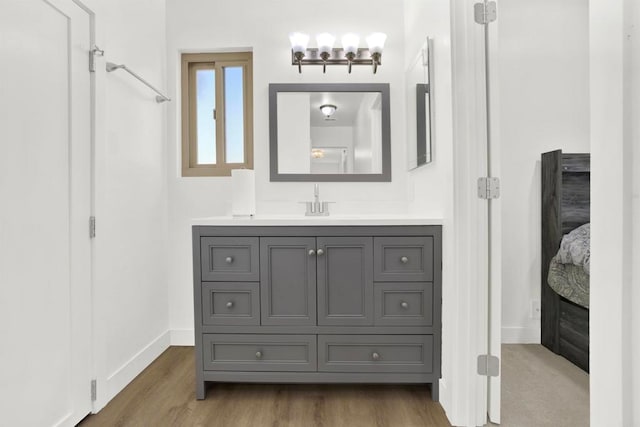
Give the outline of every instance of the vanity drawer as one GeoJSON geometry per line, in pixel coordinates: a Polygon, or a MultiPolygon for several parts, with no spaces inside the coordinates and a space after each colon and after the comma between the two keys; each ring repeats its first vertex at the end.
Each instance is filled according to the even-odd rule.
{"type": "Polygon", "coordinates": [[[433,335],[318,335],[318,345],[319,349],[318,362],[318,371],[325,372],[357,372],[386,373],[410,373],[414,372],[429,373],[433,372],[433,335]]]}
{"type": "Polygon", "coordinates": [[[203,370],[259,371],[316,371],[317,365],[316,335],[290,335],[244,334],[240,335],[232,334],[203,334],[203,370]]]}
{"type": "Polygon", "coordinates": [[[259,239],[256,237],[201,237],[201,269],[202,281],[259,281],[259,239]]]}
{"type": "Polygon", "coordinates": [[[259,283],[243,282],[228,282],[226,283],[216,282],[203,283],[202,290],[202,316],[204,325],[260,325],[260,308],[259,287],[259,283]]]}
{"type": "Polygon", "coordinates": [[[414,237],[374,237],[374,281],[433,281],[433,272],[434,240],[432,236],[414,237]]]}
{"type": "Polygon", "coordinates": [[[399,283],[387,282],[385,283],[376,283],[374,286],[375,297],[374,324],[382,326],[431,326],[433,323],[433,283],[399,283]]]}

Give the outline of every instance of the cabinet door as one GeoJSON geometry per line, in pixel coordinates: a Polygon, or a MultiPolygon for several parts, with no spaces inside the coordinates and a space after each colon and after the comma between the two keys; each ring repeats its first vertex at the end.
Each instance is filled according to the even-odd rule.
{"type": "Polygon", "coordinates": [[[350,325],[373,325],[373,239],[369,237],[357,237],[318,237],[317,266],[318,288],[318,325],[350,325]]]}
{"type": "Polygon", "coordinates": [[[261,313],[262,325],[316,325],[316,239],[312,237],[272,237],[260,239],[261,279],[261,313]]]}

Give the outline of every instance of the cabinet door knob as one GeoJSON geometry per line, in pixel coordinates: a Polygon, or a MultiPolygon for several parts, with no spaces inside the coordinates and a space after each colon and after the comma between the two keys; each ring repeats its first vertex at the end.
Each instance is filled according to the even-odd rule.
{"type": "Polygon", "coordinates": [[[311,256],[315,255],[316,253],[314,249],[310,249],[308,252],[308,255],[311,256]]]}
{"type": "Polygon", "coordinates": [[[401,263],[406,264],[408,261],[408,257],[404,256],[403,255],[400,259],[401,263]]]}
{"type": "Polygon", "coordinates": [[[317,251],[317,255],[320,256],[322,256],[324,253],[323,249],[318,249],[317,251]]]}
{"type": "Polygon", "coordinates": [[[256,359],[261,359],[263,355],[261,351],[257,351],[255,355],[256,359]]]}
{"type": "Polygon", "coordinates": [[[372,359],[377,361],[378,359],[379,361],[380,357],[379,353],[375,352],[373,352],[372,355],[372,359]]]}
{"type": "Polygon", "coordinates": [[[233,261],[233,257],[229,256],[227,257],[226,257],[225,261],[227,264],[231,264],[233,261]]]}
{"type": "Polygon", "coordinates": [[[233,308],[234,304],[233,301],[229,301],[226,303],[226,307],[229,309],[233,308]]]}
{"type": "Polygon", "coordinates": [[[407,302],[403,301],[400,304],[400,306],[404,309],[408,309],[409,305],[407,302]]]}

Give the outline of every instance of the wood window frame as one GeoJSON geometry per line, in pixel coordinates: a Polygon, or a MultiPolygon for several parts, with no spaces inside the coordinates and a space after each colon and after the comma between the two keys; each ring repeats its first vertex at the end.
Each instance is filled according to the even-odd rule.
{"type": "Polygon", "coordinates": [[[252,52],[235,52],[231,53],[186,53],[181,55],[182,119],[182,177],[205,176],[231,176],[231,169],[253,169],[253,91],[252,52]],[[197,139],[196,104],[196,83],[195,74],[197,69],[215,69],[216,141],[216,164],[197,164],[197,151],[198,143],[197,139]],[[232,67],[243,66],[243,74],[244,163],[225,163],[225,119],[224,76],[223,67],[232,67]]]}

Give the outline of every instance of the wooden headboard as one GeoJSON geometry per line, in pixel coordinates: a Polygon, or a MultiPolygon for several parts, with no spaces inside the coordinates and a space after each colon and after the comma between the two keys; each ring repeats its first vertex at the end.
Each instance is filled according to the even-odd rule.
{"type": "Polygon", "coordinates": [[[558,251],[563,235],[583,224],[590,222],[590,154],[584,153],[563,154],[560,149],[542,154],[541,170],[542,174],[542,204],[541,208],[542,218],[541,223],[542,227],[541,304],[542,308],[541,319],[541,343],[557,353],[559,349],[557,323],[559,308],[559,297],[549,286],[547,282],[550,261],[558,251]]]}

